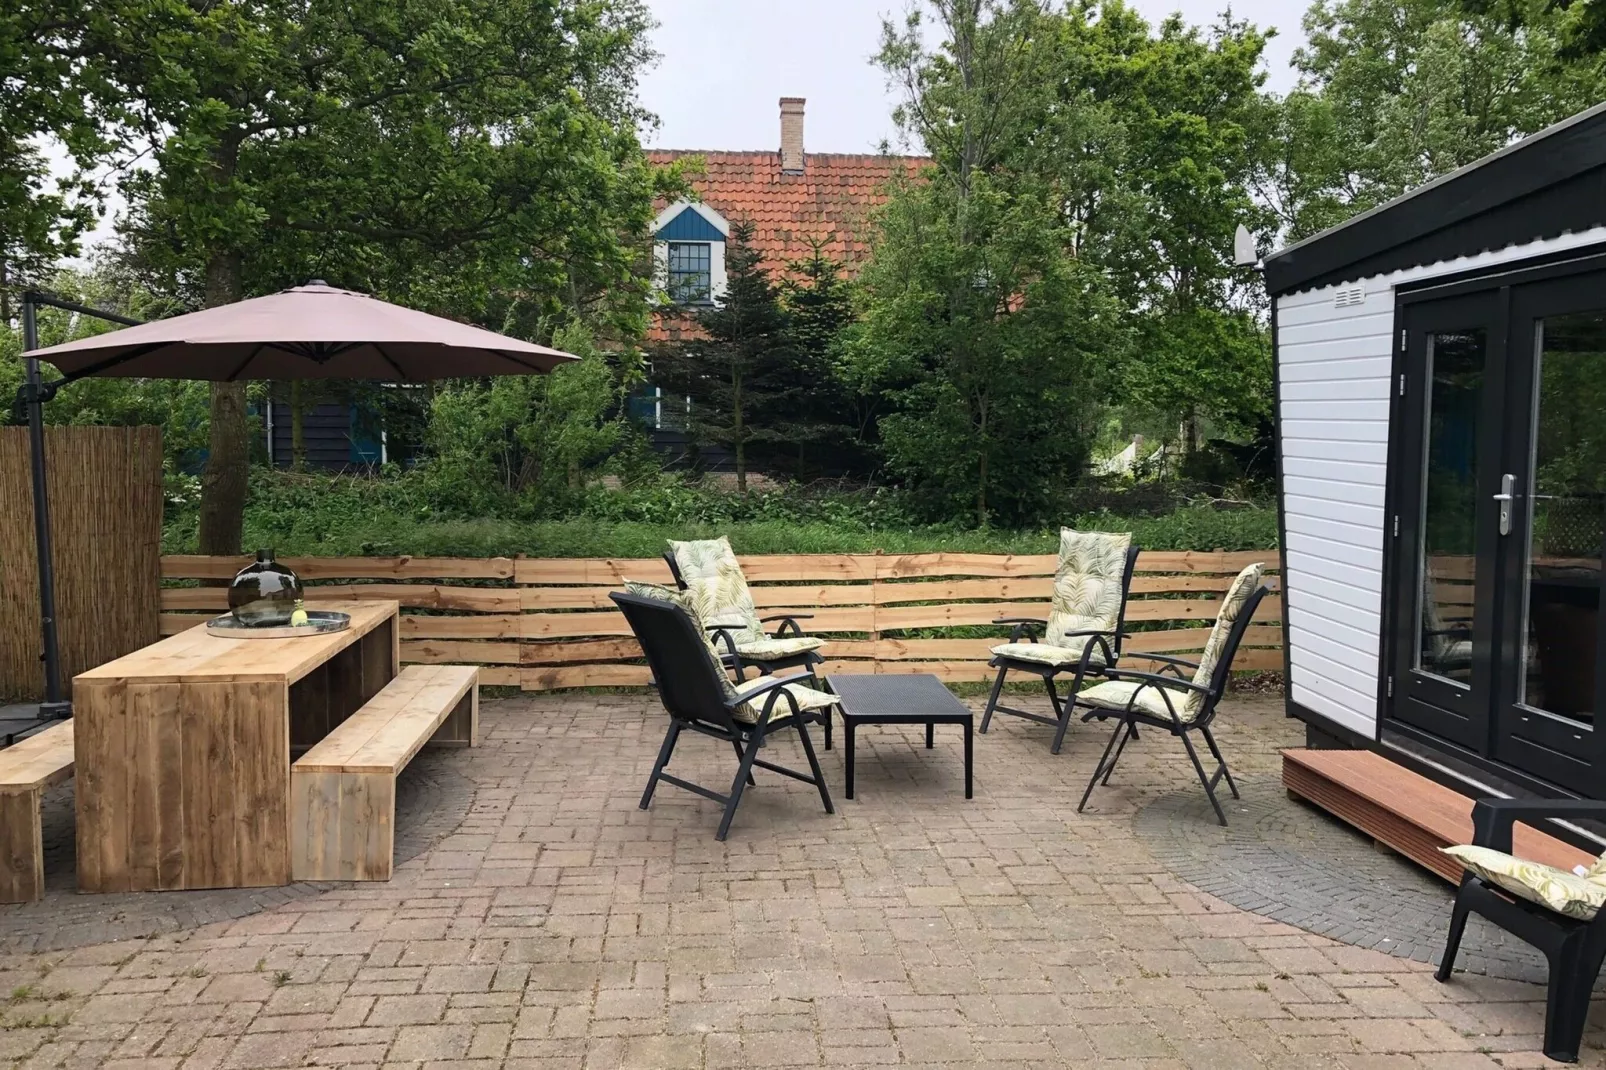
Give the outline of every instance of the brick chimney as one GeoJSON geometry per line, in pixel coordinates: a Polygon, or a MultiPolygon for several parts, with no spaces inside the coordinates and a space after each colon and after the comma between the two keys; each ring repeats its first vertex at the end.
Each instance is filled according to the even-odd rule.
{"type": "Polygon", "coordinates": [[[783,174],[803,174],[805,169],[804,134],[804,116],[805,98],[781,97],[780,101],[781,135],[781,170],[783,174]]]}

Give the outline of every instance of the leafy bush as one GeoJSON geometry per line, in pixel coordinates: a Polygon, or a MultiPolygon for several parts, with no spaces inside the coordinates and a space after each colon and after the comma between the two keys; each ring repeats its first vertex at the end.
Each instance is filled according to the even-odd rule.
{"type": "MultiPolygon", "coordinates": [[[[254,470],[245,521],[246,547],[273,546],[284,554],[480,556],[656,556],[668,539],[728,536],[741,553],[926,552],[1054,553],[1058,528],[974,530],[957,525],[916,525],[901,493],[891,489],[791,488],[739,496],[665,477],[642,486],[619,489],[587,487],[560,512],[556,504],[494,496],[475,505],[440,494],[443,474],[427,464],[416,470],[377,478],[254,470]]],[[[1263,506],[1229,510],[1190,506],[1154,516],[1124,516],[1108,511],[1072,513],[1065,522],[1087,530],[1132,530],[1139,545],[1156,550],[1271,549],[1277,542],[1275,510],[1263,506]]],[[[193,552],[197,542],[194,500],[171,500],[163,547],[168,552],[193,552]]]]}

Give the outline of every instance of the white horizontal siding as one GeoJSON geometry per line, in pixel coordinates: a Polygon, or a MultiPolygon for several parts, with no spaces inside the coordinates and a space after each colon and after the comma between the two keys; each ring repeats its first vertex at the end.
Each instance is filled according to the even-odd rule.
{"type": "Polygon", "coordinates": [[[1342,289],[1363,288],[1364,303],[1335,308],[1336,286],[1277,298],[1277,357],[1281,391],[1279,416],[1284,482],[1284,578],[1290,642],[1290,696],[1308,710],[1365,736],[1375,736],[1380,700],[1378,674],[1382,620],[1382,553],[1386,520],[1385,491],[1394,341],[1394,289],[1401,284],[1606,241],[1606,227],[1344,284],[1342,289]]]}

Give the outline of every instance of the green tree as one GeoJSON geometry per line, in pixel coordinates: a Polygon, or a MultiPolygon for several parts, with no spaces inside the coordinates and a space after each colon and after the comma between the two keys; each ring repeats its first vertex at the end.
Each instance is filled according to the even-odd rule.
{"type": "Polygon", "coordinates": [[[802,480],[817,475],[866,475],[874,467],[879,399],[875,393],[855,390],[843,369],[844,341],[856,319],[852,287],[843,274],[843,265],[824,254],[824,242],[816,242],[809,258],[788,265],[790,273],[780,283],[780,300],[787,317],[787,351],[796,381],[804,386],[790,411],[777,414],[777,429],[784,440],[775,449],[775,465],[802,480]]]}
{"type": "Polygon", "coordinates": [[[895,115],[907,136],[925,147],[935,162],[923,180],[898,185],[879,217],[872,257],[862,275],[864,322],[852,346],[858,381],[879,385],[895,404],[879,425],[889,465],[946,512],[962,508],[980,525],[1037,518],[1086,460],[1086,424],[1100,370],[1094,357],[1119,340],[1103,275],[1078,256],[1079,224],[1064,208],[1068,195],[1061,180],[1032,146],[1035,130],[1057,137],[1083,116],[1061,112],[1056,132],[1044,130],[1043,94],[1053,82],[1052,41],[1058,26],[1040,5],[1028,1],[942,0],[931,5],[943,45],[928,51],[920,11],[902,26],[886,25],[879,62],[905,95],[895,115]]]}
{"type": "Polygon", "coordinates": [[[1301,84],[1280,103],[1281,115],[1267,125],[1285,146],[1261,181],[1290,238],[1300,238],[1472,161],[1588,107],[1606,96],[1606,74],[1597,58],[1571,59],[1567,50],[1568,26],[1592,5],[1576,4],[1566,8],[1534,3],[1516,25],[1504,13],[1450,0],[1318,0],[1304,18],[1310,42],[1296,54],[1301,84]]]}
{"type": "MultiPolygon", "coordinates": [[[[131,139],[144,138],[154,167],[133,172],[126,187],[134,208],[127,233],[133,260],[153,283],[195,305],[218,305],[318,276],[433,311],[480,319],[497,291],[514,292],[543,312],[584,306],[589,317],[626,333],[643,325],[641,251],[655,181],[637,142],[633,79],[646,58],[647,15],[639,0],[432,0],[333,5],[276,0],[188,5],[145,0],[106,0],[84,36],[85,63],[124,95],[131,139]]],[[[238,549],[248,461],[244,388],[220,382],[211,387],[209,458],[203,486],[199,547],[206,553],[238,549]]]]}
{"type": "Polygon", "coordinates": [[[41,283],[48,277],[60,257],[75,253],[80,235],[92,221],[99,200],[92,185],[80,178],[54,183],[39,142],[50,139],[80,164],[92,163],[106,148],[103,133],[107,118],[108,87],[77,56],[78,35],[87,16],[87,6],[58,0],[19,0],[0,9],[0,117],[0,322],[9,321],[13,313],[8,287],[41,283]]]}
{"type": "Polygon", "coordinates": [[[555,345],[581,358],[580,362],[562,365],[546,376],[501,377],[485,381],[454,382],[437,392],[432,402],[427,436],[434,455],[427,463],[437,477],[435,486],[449,489],[450,506],[471,514],[485,507],[475,496],[490,485],[507,497],[531,496],[551,498],[582,489],[585,471],[605,458],[619,442],[625,428],[619,412],[620,386],[587,325],[573,320],[552,333],[555,345]]]}
{"type": "Polygon", "coordinates": [[[663,349],[653,357],[654,381],[667,392],[690,399],[686,430],[696,444],[725,446],[733,453],[738,490],[745,494],[753,443],[773,443],[784,437],[779,425],[794,410],[806,386],[792,373],[787,317],[779,301],[778,290],[752,244],[754,229],[750,221],[734,222],[725,253],[726,289],[709,306],[696,309],[693,316],[701,335],[663,349]]]}

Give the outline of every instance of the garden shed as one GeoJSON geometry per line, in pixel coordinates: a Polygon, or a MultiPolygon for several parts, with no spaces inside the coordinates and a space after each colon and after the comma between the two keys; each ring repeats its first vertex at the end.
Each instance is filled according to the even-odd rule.
{"type": "Polygon", "coordinates": [[[1606,515],[1606,106],[1602,104],[1266,258],[1265,279],[1272,302],[1284,573],[1288,712],[1307,722],[1312,746],[1362,746],[1474,795],[1467,785],[1606,798],[1606,734],[1595,727],[1594,711],[1602,708],[1606,635],[1599,626],[1606,515]]]}

